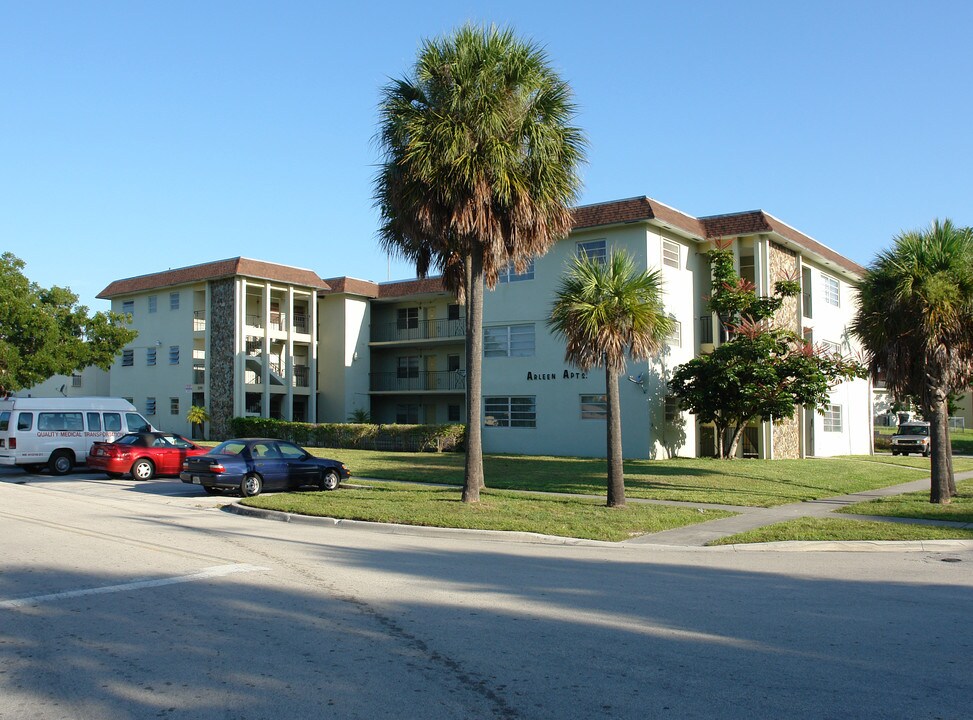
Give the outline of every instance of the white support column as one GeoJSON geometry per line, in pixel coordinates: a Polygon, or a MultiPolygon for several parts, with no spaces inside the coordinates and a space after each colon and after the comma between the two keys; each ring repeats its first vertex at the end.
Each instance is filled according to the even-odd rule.
{"type": "Polygon", "coordinates": [[[284,415],[287,420],[293,420],[294,376],[294,334],[295,330],[294,315],[294,286],[289,286],[287,291],[286,342],[286,355],[284,373],[286,385],[286,391],[284,415]]]}
{"type": "Polygon", "coordinates": [[[261,371],[262,375],[262,387],[261,416],[270,418],[270,327],[270,309],[271,287],[269,280],[263,283],[263,326],[262,349],[263,354],[261,371]]]}
{"type": "Polygon", "coordinates": [[[246,409],[246,299],[246,279],[238,276],[234,281],[234,302],[235,310],[234,325],[235,329],[233,343],[234,349],[233,414],[236,418],[245,415],[246,409]]]}
{"type": "Polygon", "coordinates": [[[317,411],[317,377],[318,337],[318,299],[317,290],[312,289],[309,306],[310,324],[309,332],[311,339],[309,350],[309,390],[307,418],[309,422],[317,422],[318,418],[317,411]]]}

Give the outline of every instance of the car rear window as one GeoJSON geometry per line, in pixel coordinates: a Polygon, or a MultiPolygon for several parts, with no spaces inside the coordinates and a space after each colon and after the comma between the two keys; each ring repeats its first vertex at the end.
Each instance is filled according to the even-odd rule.
{"type": "Polygon", "coordinates": [[[245,447],[245,443],[237,441],[226,441],[213,449],[209,454],[230,455],[239,455],[245,447]]]}

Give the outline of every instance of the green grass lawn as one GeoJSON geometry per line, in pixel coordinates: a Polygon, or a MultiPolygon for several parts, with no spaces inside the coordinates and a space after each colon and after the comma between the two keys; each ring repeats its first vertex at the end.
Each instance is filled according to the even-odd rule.
{"type": "MultiPolygon", "coordinates": [[[[808,460],[718,460],[712,459],[634,460],[625,462],[626,497],[731,505],[765,507],[826,497],[896,484],[922,477],[916,458],[886,457],[881,463],[846,457],[808,460]]],[[[606,496],[606,466],[604,459],[527,456],[487,455],[484,459],[485,482],[490,489],[512,489],[606,496]]],[[[315,454],[336,458],[347,464],[354,477],[461,485],[463,478],[463,455],[448,453],[399,453],[337,449],[312,449],[315,454]]]]}
{"type": "Polygon", "coordinates": [[[612,541],[621,541],[632,537],[728,516],[734,513],[633,503],[621,509],[608,509],[603,500],[510,492],[489,489],[483,492],[479,504],[463,504],[457,489],[393,483],[367,484],[363,487],[344,487],[334,492],[303,492],[263,495],[241,501],[248,506],[308,515],[412,525],[489,530],[520,531],[567,537],[612,541]]]}
{"type": "Polygon", "coordinates": [[[948,505],[930,504],[928,490],[864,502],[842,508],[839,512],[851,514],[923,519],[928,520],[942,520],[958,522],[973,523],[973,480],[957,482],[957,494],[948,505]]]}
{"type": "Polygon", "coordinates": [[[948,539],[973,539],[973,528],[965,529],[872,521],[860,521],[838,518],[801,518],[726,537],[709,543],[709,545],[718,545],[791,541],[894,541],[948,539]]]}

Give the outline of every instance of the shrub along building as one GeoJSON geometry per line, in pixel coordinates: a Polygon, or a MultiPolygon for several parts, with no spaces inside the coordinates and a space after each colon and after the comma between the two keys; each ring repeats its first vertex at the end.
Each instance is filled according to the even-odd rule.
{"type": "MultiPolygon", "coordinates": [[[[165,428],[189,433],[182,398],[209,408],[212,437],[224,434],[228,417],[245,414],[340,423],[357,411],[367,411],[374,423],[465,423],[465,311],[437,278],[383,283],[340,277],[321,281],[312,271],[238,258],[116,281],[98,296],[111,299],[115,312],[131,312],[139,337],[120,357],[110,372],[110,394],[127,397],[165,428]],[[192,348],[192,365],[183,364],[181,353],[192,348]]],[[[649,362],[631,364],[621,392],[625,457],[693,456],[714,454],[714,428],[696,424],[665,391],[673,368],[720,343],[720,324],[706,304],[712,281],[707,253],[717,240],[730,243],[740,276],[753,283],[758,294],[769,294],[778,279],[799,279],[803,292],[778,310],[776,321],[820,346],[847,354],[856,352],[846,330],[857,306],[854,285],[863,268],[770,215],[758,211],[694,218],[644,196],[576,208],[574,232],[520,273],[510,266],[484,301],[483,425],[486,452],[604,456],[606,403],[603,373],[583,373],[564,362],[564,345],[549,332],[546,324],[559,278],[578,253],[602,257],[623,248],[644,268],[662,270],[665,307],[677,323],[664,351],[649,362]]],[[[747,429],[740,450],[746,456],[778,458],[870,452],[871,442],[870,383],[858,379],[835,387],[824,416],[808,410],[779,423],[756,423],[747,429]]]]}

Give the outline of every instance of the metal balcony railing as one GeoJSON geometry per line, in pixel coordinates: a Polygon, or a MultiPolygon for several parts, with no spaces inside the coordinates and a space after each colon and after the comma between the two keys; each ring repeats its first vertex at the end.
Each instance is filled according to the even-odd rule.
{"type": "Polygon", "coordinates": [[[310,375],[308,366],[300,365],[294,365],[294,374],[293,385],[296,387],[309,387],[309,379],[310,375]]]}
{"type": "Polygon", "coordinates": [[[198,385],[205,384],[205,369],[201,368],[194,368],[193,373],[193,383],[198,385]]]}
{"type": "Polygon", "coordinates": [[[422,371],[403,378],[396,372],[390,372],[370,373],[370,390],[375,391],[407,392],[428,391],[465,391],[465,373],[461,371],[422,371]]]}
{"type": "Polygon", "coordinates": [[[206,327],[206,322],[205,311],[198,310],[193,312],[193,327],[194,331],[205,331],[206,327]]]}
{"type": "Polygon", "coordinates": [[[442,319],[414,321],[403,323],[395,322],[372,325],[371,340],[377,342],[419,340],[445,338],[460,338],[465,336],[465,318],[456,319],[442,319]]]}

